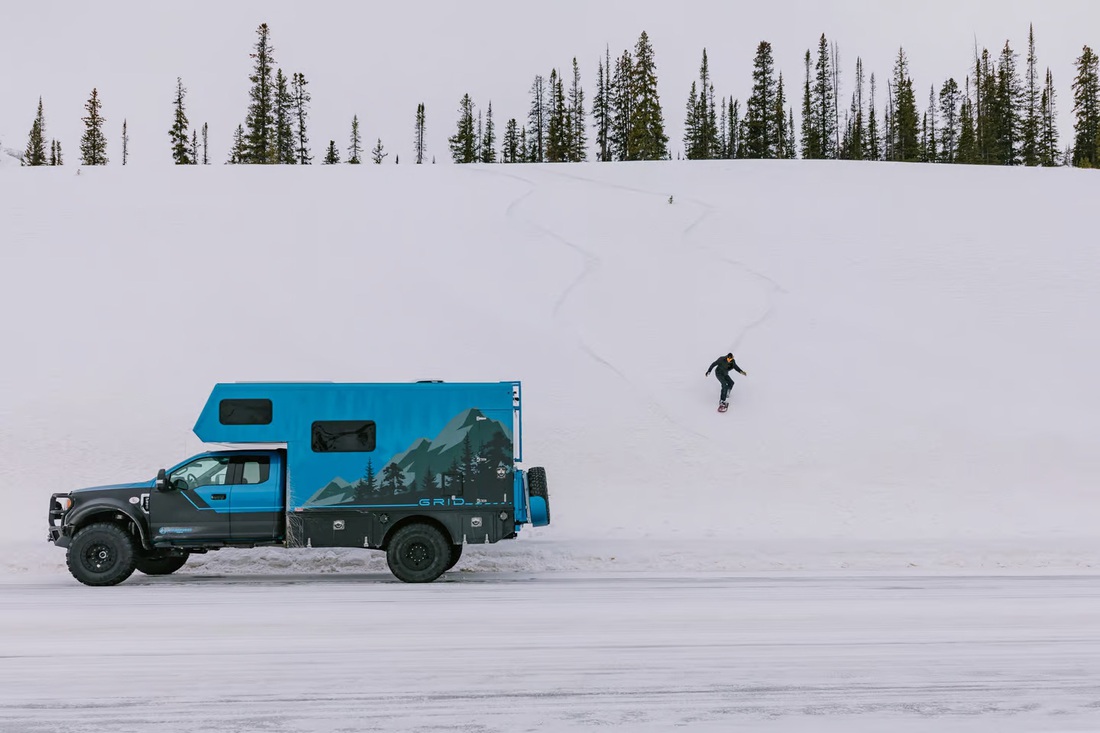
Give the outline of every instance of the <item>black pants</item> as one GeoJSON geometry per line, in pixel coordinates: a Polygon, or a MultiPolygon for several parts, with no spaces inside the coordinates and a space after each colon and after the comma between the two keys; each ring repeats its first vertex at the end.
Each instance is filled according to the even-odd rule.
{"type": "Polygon", "coordinates": [[[726,402],[730,391],[734,384],[733,380],[726,374],[715,372],[717,378],[720,382],[722,386],[720,401],[722,402],[726,402]]]}

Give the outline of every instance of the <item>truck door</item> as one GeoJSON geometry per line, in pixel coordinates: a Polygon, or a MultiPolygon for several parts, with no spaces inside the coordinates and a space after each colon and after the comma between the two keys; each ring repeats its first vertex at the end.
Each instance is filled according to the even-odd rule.
{"type": "Polygon", "coordinates": [[[271,540],[281,537],[284,518],[282,483],[282,460],[280,454],[270,455],[242,455],[233,457],[230,473],[231,486],[230,501],[230,532],[233,540],[271,540]]]}
{"type": "Polygon", "coordinates": [[[170,541],[182,543],[210,540],[225,540],[229,538],[230,522],[227,480],[230,469],[229,456],[209,455],[198,457],[173,470],[167,477],[167,490],[150,493],[150,523],[154,541],[170,541]]]}

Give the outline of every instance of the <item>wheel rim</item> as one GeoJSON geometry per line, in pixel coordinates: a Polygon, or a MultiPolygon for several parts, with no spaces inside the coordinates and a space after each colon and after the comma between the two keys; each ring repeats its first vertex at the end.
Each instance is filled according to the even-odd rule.
{"type": "Polygon", "coordinates": [[[426,543],[417,541],[409,544],[406,548],[404,555],[406,560],[411,567],[418,570],[422,569],[430,564],[433,558],[431,549],[426,543]]]}
{"type": "Polygon", "coordinates": [[[100,543],[96,543],[89,546],[82,555],[83,563],[87,569],[97,572],[102,572],[112,567],[115,562],[116,558],[113,548],[108,545],[100,543]]]}

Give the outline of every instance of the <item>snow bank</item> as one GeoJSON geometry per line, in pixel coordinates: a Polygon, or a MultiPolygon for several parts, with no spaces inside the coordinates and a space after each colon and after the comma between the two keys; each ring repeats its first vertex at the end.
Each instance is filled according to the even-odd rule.
{"type": "MultiPolygon", "coordinates": [[[[1094,561],[1100,544],[1091,540],[1100,512],[1092,487],[1099,472],[1100,388],[1090,373],[1098,352],[1088,318],[1100,310],[1100,256],[1088,235],[1100,178],[1090,171],[770,161],[549,166],[353,166],[271,169],[224,167],[6,169],[0,176],[0,214],[4,364],[0,379],[0,497],[11,511],[0,572],[60,566],[64,553],[44,544],[47,495],[85,485],[140,479],[202,447],[189,431],[212,383],[219,380],[524,380],[526,464],[548,467],[554,524],[513,543],[474,551],[462,562],[478,567],[605,569],[612,553],[630,567],[710,567],[876,567],[926,563],[1077,567],[1094,561]],[[730,349],[751,376],[738,378],[729,414],[715,413],[719,383],[703,374],[712,359],[730,349]]],[[[212,568],[251,564],[340,570],[369,556],[337,552],[294,559],[269,551],[206,558],[212,568]]]]}

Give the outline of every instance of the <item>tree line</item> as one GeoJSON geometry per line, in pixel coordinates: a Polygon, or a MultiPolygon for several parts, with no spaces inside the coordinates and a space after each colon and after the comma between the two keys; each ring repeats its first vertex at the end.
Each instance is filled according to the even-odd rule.
{"type": "MultiPolygon", "coordinates": [[[[1022,73],[1018,55],[1008,41],[998,53],[976,48],[971,68],[930,88],[922,111],[905,50],[900,47],[884,89],[874,73],[867,75],[861,58],[856,57],[849,101],[842,103],[840,50],[822,34],[815,49],[804,52],[805,75],[798,90],[777,71],[771,43],[761,40],[752,59],[751,92],[743,105],[731,95],[717,98],[705,48],[702,53],[698,80],[691,83],[685,107],[682,157],[687,159],[792,158],[1046,166],[1100,167],[1100,61],[1089,45],[1083,47],[1072,83],[1074,138],[1062,148],[1059,136],[1054,80],[1049,67],[1041,71],[1032,26],[1022,73]],[[801,106],[797,121],[792,96],[801,92],[801,106]]],[[[556,69],[534,76],[526,118],[510,117],[499,132],[491,100],[482,112],[468,93],[461,97],[454,133],[447,139],[451,158],[456,163],[530,163],[586,161],[591,151],[599,162],[671,159],[663,108],[659,95],[655,51],[644,30],[633,48],[613,58],[608,47],[597,63],[596,88],[589,105],[575,56],[567,75],[556,69]]],[[[312,164],[308,120],[311,100],[305,75],[277,68],[268,25],[260,24],[253,49],[248,108],[243,122],[234,130],[227,164],[312,164]]],[[[186,87],[177,77],[168,141],[175,164],[210,164],[208,124],[192,128],[186,112],[186,87]]],[[[102,103],[95,88],[87,102],[79,151],[82,166],[108,164],[102,103]]],[[[360,164],[366,155],[378,165],[389,155],[379,137],[367,154],[357,114],[352,119],[346,148],[329,139],[321,164],[360,164]]],[[[63,165],[61,142],[48,138],[41,97],[22,159],[23,165],[63,165]]],[[[421,102],[414,113],[413,162],[427,162],[425,105],[421,102]]],[[[127,122],[123,119],[121,163],[129,158],[127,122]]]]}

